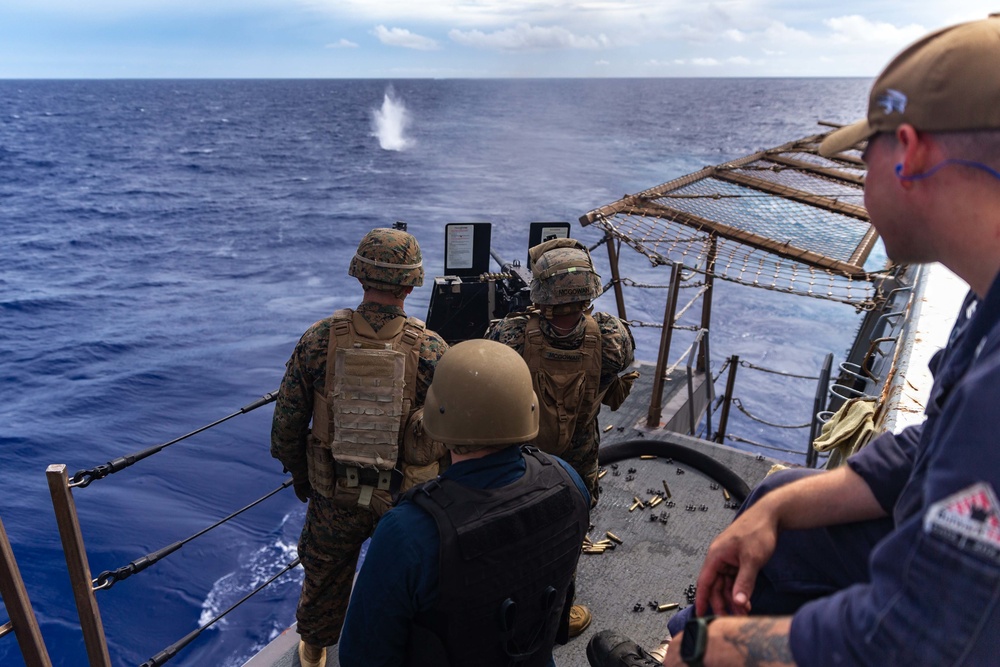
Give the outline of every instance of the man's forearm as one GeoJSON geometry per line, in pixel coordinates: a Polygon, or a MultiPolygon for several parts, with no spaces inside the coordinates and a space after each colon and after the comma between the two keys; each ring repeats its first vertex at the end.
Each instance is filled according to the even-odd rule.
{"type": "MultiPolygon", "coordinates": [[[[709,626],[703,663],[705,667],[782,667],[795,665],[791,652],[788,638],[792,617],[781,617],[719,617],[709,626]]],[[[679,657],[683,633],[672,639],[665,665],[684,667],[679,657]]]]}
{"type": "Polygon", "coordinates": [[[880,518],[886,516],[886,512],[879,503],[864,479],[846,465],[828,472],[803,478],[771,492],[758,501],[754,509],[770,511],[776,517],[779,530],[806,529],[880,518]]]}
{"type": "Polygon", "coordinates": [[[706,652],[705,667],[741,666],[754,667],[774,667],[795,665],[789,645],[789,632],[791,624],[791,617],[736,617],[720,618],[710,627],[706,652]]]}

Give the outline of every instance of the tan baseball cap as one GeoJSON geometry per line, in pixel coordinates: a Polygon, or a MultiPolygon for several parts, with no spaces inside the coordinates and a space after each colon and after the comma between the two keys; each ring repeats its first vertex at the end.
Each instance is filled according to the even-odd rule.
{"type": "Polygon", "coordinates": [[[902,124],[907,123],[922,131],[954,131],[988,129],[1000,129],[1000,14],[992,14],[989,18],[960,24],[933,32],[911,45],[895,57],[876,79],[870,94],[867,118],[836,130],[824,139],[819,149],[820,154],[827,157],[847,149],[879,132],[893,131],[902,124]]]}

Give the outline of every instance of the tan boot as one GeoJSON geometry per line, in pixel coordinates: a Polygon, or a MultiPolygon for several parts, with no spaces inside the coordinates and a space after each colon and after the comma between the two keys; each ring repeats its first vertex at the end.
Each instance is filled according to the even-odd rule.
{"type": "Polygon", "coordinates": [[[326,663],[326,647],[317,647],[300,640],[298,647],[298,654],[301,667],[325,667],[326,663]]]}
{"type": "Polygon", "coordinates": [[[649,654],[655,658],[660,663],[664,662],[670,643],[670,638],[663,640],[656,649],[649,651],[649,654]]]}
{"type": "Polygon", "coordinates": [[[568,636],[571,638],[578,636],[589,626],[592,620],[592,615],[589,609],[582,605],[573,605],[570,610],[569,615],[569,625],[568,636]]]}

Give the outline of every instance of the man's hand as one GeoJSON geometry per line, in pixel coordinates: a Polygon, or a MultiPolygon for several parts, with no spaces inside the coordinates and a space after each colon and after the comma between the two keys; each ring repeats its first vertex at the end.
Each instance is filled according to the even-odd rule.
{"type": "Polygon", "coordinates": [[[715,539],[710,546],[697,581],[697,590],[695,604],[696,613],[700,616],[711,612],[717,615],[747,615],[750,611],[750,597],[753,592],[757,574],[774,553],[778,531],[778,520],[763,502],[748,509],[715,539]]]}
{"type": "Polygon", "coordinates": [[[750,600],[758,572],[774,553],[779,530],[805,529],[884,517],[886,513],[862,477],[846,466],[806,476],[779,487],[762,496],[712,542],[697,581],[696,610],[700,616],[711,610],[716,615],[747,615],[750,611],[750,600]]]}
{"type": "Polygon", "coordinates": [[[300,481],[293,481],[293,489],[295,494],[300,501],[304,503],[308,502],[313,493],[311,486],[307,480],[300,481]]]}

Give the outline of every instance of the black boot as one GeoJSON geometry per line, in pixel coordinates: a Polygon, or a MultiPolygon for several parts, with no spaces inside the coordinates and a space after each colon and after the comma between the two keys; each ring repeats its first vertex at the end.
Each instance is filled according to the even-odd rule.
{"type": "Polygon", "coordinates": [[[587,656],[591,667],[659,667],[662,663],[655,658],[629,638],[613,630],[605,630],[596,634],[589,643],[587,649],[587,656]]]}

